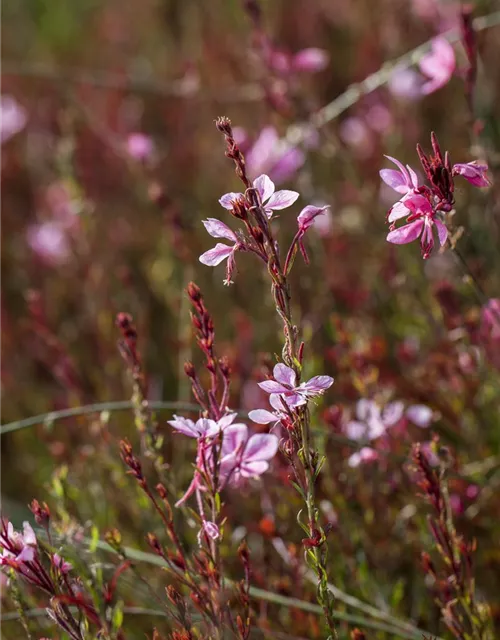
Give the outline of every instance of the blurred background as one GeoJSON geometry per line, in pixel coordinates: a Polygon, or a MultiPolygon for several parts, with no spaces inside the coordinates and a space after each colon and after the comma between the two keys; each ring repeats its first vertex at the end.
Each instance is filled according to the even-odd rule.
{"type": "MultiPolygon", "coordinates": [[[[62,409],[131,399],[131,383],[117,349],[116,314],[122,310],[134,316],[148,379],[149,399],[187,406],[193,400],[182,368],[186,359],[200,360],[194,349],[184,288],[192,279],[200,286],[215,321],[219,355],[228,355],[233,372],[231,407],[244,411],[265,405],[257,385],[281,350],[280,331],[265,273],[250,255],[239,254],[234,285],[224,287],[225,268],[200,265],[197,257],[215,244],[200,222],[210,216],[235,225],[217,201],[223,193],[241,190],[213,120],[220,115],[230,116],[252,177],[267,172],[279,188],[295,189],[302,195],[294,210],[283,210],[276,223],[282,247],[293,238],[299,209],[309,203],[330,205],[307,237],[311,266],[298,263],[292,276],[294,313],[308,343],[309,372],[334,375],[336,382],[314,418],[330,462],[323,489],[325,513],[336,524],[335,549],[345,560],[336,570],[339,583],[372,601],[377,591],[399,611],[436,625],[439,614],[424,605],[426,589],[418,564],[418,537],[424,525],[413,522],[415,490],[404,471],[411,442],[437,431],[466,470],[452,485],[457,517],[468,536],[478,538],[480,587],[498,609],[500,555],[494,541],[500,514],[499,337],[484,320],[484,305],[500,295],[499,222],[500,108],[499,5],[487,0],[474,3],[479,59],[472,114],[463,75],[469,61],[460,38],[460,3],[429,0],[287,0],[259,2],[228,0],[101,0],[23,0],[2,3],[2,425],[40,415],[32,426],[15,425],[2,439],[2,491],[5,511],[20,522],[29,500],[55,494],[54,475],[75,488],[67,508],[83,525],[91,519],[101,527],[122,525],[130,540],[143,545],[143,532],[117,497],[117,438],[135,434],[131,412],[97,411],[56,421],[43,416],[62,409]],[[417,142],[429,152],[431,130],[455,162],[487,161],[493,185],[483,191],[461,181],[452,222],[464,263],[452,251],[436,252],[424,263],[416,244],[399,247],[386,243],[386,212],[399,196],[380,181],[379,169],[390,166],[386,153],[418,169],[417,142]],[[432,416],[423,427],[408,420],[385,442],[377,465],[355,464],[344,430],[362,397],[428,407],[432,416]],[[428,95],[423,87],[428,79],[418,64],[434,37],[454,29],[455,66],[442,86],[428,95]]],[[[191,471],[184,445],[171,444],[166,429],[166,454],[182,489],[191,471]]],[[[269,574],[262,568],[256,579],[292,595],[293,578],[269,560],[269,574]]],[[[296,497],[289,494],[279,511],[285,538],[300,540],[300,531],[293,532],[296,497]]],[[[264,480],[268,504],[274,504],[287,475],[285,468],[264,480]]],[[[255,494],[246,507],[259,523],[267,512],[255,494]]],[[[236,497],[229,501],[235,527],[243,522],[236,497]]],[[[261,541],[255,566],[271,552],[261,541]]],[[[160,410],[157,417],[163,426],[173,412],[160,410]]],[[[270,535],[266,522],[254,535],[270,535]]],[[[304,635],[312,623],[299,619],[304,635]]]]}

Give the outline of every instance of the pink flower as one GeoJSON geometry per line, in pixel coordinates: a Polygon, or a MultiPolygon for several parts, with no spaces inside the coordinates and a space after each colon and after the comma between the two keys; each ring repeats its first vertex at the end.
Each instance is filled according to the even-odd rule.
{"type": "Polygon", "coordinates": [[[421,90],[422,82],[421,77],[416,71],[399,66],[394,69],[388,82],[388,87],[391,94],[398,98],[417,99],[421,94],[421,90]]]}
{"type": "Polygon", "coordinates": [[[234,242],[233,246],[229,246],[223,243],[217,243],[215,247],[202,254],[199,258],[200,262],[208,266],[216,266],[225,260],[228,260],[226,271],[226,278],[224,281],[225,284],[230,284],[232,275],[235,267],[235,260],[234,255],[242,246],[234,232],[224,223],[214,218],[210,218],[202,222],[206,229],[211,236],[217,238],[224,238],[234,242]]]}
{"type": "Polygon", "coordinates": [[[33,225],[28,228],[26,235],[27,241],[33,251],[37,254],[44,260],[55,265],[65,263],[69,257],[70,251],[70,247],[65,229],[58,222],[45,222],[45,223],[33,225]]]}
{"type": "Polygon", "coordinates": [[[453,48],[447,40],[442,37],[437,37],[432,44],[431,51],[422,57],[419,63],[420,71],[430,79],[422,86],[421,91],[423,95],[427,95],[437,90],[442,87],[449,81],[453,74],[455,67],[455,56],[453,48]]]}
{"type": "Polygon", "coordinates": [[[297,171],[304,164],[305,158],[303,151],[292,145],[285,140],[279,138],[277,131],[274,127],[268,126],[263,128],[254,143],[246,153],[245,158],[247,169],[250,176],[264,174],[268,174],[271,178],[277,182],[283,182],[292,177],[297,171]]]}
{"type": "Polygon", "coordinates": [[[229,413],[217,421],[204,418],[200,418],[195,422],[191,420],[174,414],[174,419],[167,422],[178,432],[196,439],[212,437],[217,435],[231,425],[236,417],[237,413],[229,413]]]}
{"type": "Polygon", "coordinates": [[[64,575],[71,571],[73,567],[71,563],[65,561],[59,554],[55,553],[52,557],[52,562],[54,566],[58,568],[60,572],[64,575]]]}
{"type": "Polygon", "coordinates": [[[460,175],[476,187],[486,187],[490,185],[486,172],[488,171],[488,166],[479,164],[475,161],[467,163],[459,163],[454,165],[452,171],[453,175],[460,175]]]}
{"type": "Polygon", "coordinates": [[[328,208],[328,206],[318,207],[312,205],[308,205],[302,210],[297,219],[300,234],[302,235],[312,226],[314,221],[317,216],[323,214],[328,208]]]}
{"type": "Polygon", "coordinates": [[[26,126],[27,120],[27,112],[12,96],[0,96],[0,143],[2,144],[19,132],[26,126]]]}
{"type": "Polygon", "coordinates": [[[148,136],[139,132],[135,132],[128,135],[126,147],[127,152],[134,160],[141,161],[146,161],[151,157],[154,151],[154,144],[152,139],[148,136]]]}
{"type": "Polygon", "coordinates": [[[255,434],[249,437],[247,425],[233,425],[224,431],[223,437],[220,469],[223,476],[230,479],[231,483],[238,484],[241,478],[253,478],[262,475],[269,467],[269,462],[276,454],[279,442],[277,437],[271,434],[255,434]]]}
{"type": "Polygon", "coordinates": [[[378,460],[379,456],[377,451],[369,447],[363,447],[360,451],[356,452],[349,457],[348,461],[348,465],[353,468],[357,467],[361,464],[371,462],[378,460]]]}
{"type": "Polygon", "coordinates": [[[397,192],[404,195],[410,192],[412,192],[419,187],[418,177],[414,170],[408,165],[405,166],[396,159],[390,156],[386,155],[386,157],[398,167],[398,170],[390,169],[382,169],[379,173],[383,181],[390,187],[397,192]]]}
{"type": "Polygon", "coordinates": [[[36,537],[31,525],[27,522],[23,522],[23,533],[15,531],[11,522],[3,522],[0,534],[0,545],[2,549],[0,552],[0,565],[10,565],[12,561],[20,565],[28,562],[32,562],[35,558],[37,543],[36,537]]]}
{"type": "Polygon", "coordinates": [[[218,525],[211,521],[203,520],[202,527],[199,532],[197,537],[200,547],[202,543],[202,537],[205,533],[209,538],[213,540],[217,540],[220,536],[220,531],[218,525]]]}
{"type": "Polygon", "coordinates": [[[279,395],[275,394],[270,394],[269,401],[275,412],[272,412],[262,409],[253,410],[249,412],[249,418],[254,422],[258,424],[265,424],[274,423],[275,426],[288,417],[285,411],[279,395]]]}
{"type": "Polygon", "coordinates": [[[292,68],[297,71],[312,73],[318,72],[324,70],[328,66],[330,59],[329,54],[323,49],[313,47],[304,49],[295,54],[292,59],[292,68]]]}
{"type": "Polygon", "coordinates": [[[428,428],[433,418],[433,412],[430,408],[425,405],[411,405],[406,411],[406,417],[417,426],[421,428],[428,428]]]}
{"type": "Polygon", "coordinates": [[[438,219],[429,201],[423,195],[415,194],[408,198],[403,203],[405,208],[411,211],[410,215],[406,212],[397,211],[393,208],[389,217],[390,221],[408,214],[407,224],[396,229],[391,230],[387,236],[387,241],[396,244],[406,244],[420,238],[422,257],[425,259],[429,257],[434,246],[433,228],[436,226],[439,242],[442,247],[445,243],[448,236],[448,232],[446,226],[438,219]]]}
{"type": "Polygon", "coordinates": [[[500,298],[492,298],[484,305],[481,311],[481,334],[486,338],[494,340],[500,340],[500,298]]]}
{"type": "Polygon", "coordinates": [[[387,429],[397,424],[404,414],[404,408],[403,403],[399,401],[387,404],[382,411],[378,404],[372,400],[366,399],[360,399],[356,406],[356,419],[347,423],[344,429],[346,436],[352,440],[363,441],[370,441],[378,438],[386,433],[387,429]]]}
{"type": "Polygon", "coordinates": [[[267,393],[280,395],[289,407],[294,407],[303,405],[307,403],[308,398],[315,397],[321,395],[333,384],[334,380],[330,376],[322,375],[313,377],[309,381],[296,386],[296,375],[293,369],[281,363],[279,363],[274,366],[273,372],[274,380],[267,380],[258,384],[267,393]]]}
{"type": "MultiPolygon", "coordinates": [[[[282,190],[275,192],[275,185],[267,175],[263,174],[253,181],[253,187],[259,192],[261,200],[268,218],[271,218],[274,211],[284,209],[292,205],[298,199],[299,195],[296,191],[282,190]]],[[[222,206],[228,210],[233,209],[233,202],[238,199],[243,197],[243,194],[231,192],[222,196],[219,201],[222,206]]],[[[223,237],[221,236],[213,236],[216,237],[223,237]]]]}

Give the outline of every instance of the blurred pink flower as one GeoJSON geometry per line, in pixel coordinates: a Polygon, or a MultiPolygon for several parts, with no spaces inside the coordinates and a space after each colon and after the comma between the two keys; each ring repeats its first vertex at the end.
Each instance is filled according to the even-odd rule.
{"type": "Polygon", "coordinates": [[[433,418],[433,412],[430,408],[425,405],[411,405],[406,411],[406,417],[413,423],[417,426],[421,428],[428,428],[433,418]]]}
{"type": "Polygon", "coordinates": [[[32,250],[43,259],[52,264],[62,264],[68,260],[70,252],[70,247],[66,231],[56,222],[44,222],[44,223],[33,225],[28,228],[26,235],[27,241],[32,250]]]}
{"type": "Polygon", "coordinates": [[[70,563],[65,561],[59,554],[55,553],[52,557],[52,562],[54,566],[58,568],[62,574],[67,574],[74,567],[70,563]]]}
{"type": "Polygon", "coordinates": [[[330,59],[328,52],[319,48],[307,48],[300,51],[293,56],[291,65],[293,70],[298,71],[312,73],[322,71],[329,65],[330,59]]]}
{"type": "Polygon", "coordinates": [[[267,56],[269,65],[273,70],[282,75],[287,75],[298,72],[315,73],[324,70],[328,66],[330,59],[328,52],[322,49],[313,47],[301,50],[295,54],[290,54],[286,52],[273,49],[270,49],[267,56]]]}
{"type": "Polygon", "coordinates": [[[378,133],[383,133],[389,130],[393,123],[393,118],[389,109],[384,104],[375,104],[368,109],[365,117],[366,121],[370,128],[378,133]]]}
{"type": "Polygon", "coordinates": [[[484,305],[481,311],[481,323],[480,330],[483,337],[494,340],[500,340],[500,298],[492,298],[484,305]]]}
{"type": "Polygon", "coordinates": [[[473,185],[477,187],[486,187],[490,185],[490,183],[486,174],[488,170],[488,166],[479,164],[475,161],[467,163],[459,163],[454,165],[452,171],[453,175],[460,175],[473,185]]]}
{"type": "Polygon", "coordinates": [[[356,408],[356,420],[352,420],[347,423],[344,428],[345,435],[352,440],[361,441],[370,441],[378,438],[386,433],[387,429],[397,424],[404,414],[404,407],[403,403],[398,401],[387,404],[382,411],[379,405],[373,400],[361,398],[357,403],[356,408]]]}
{"type": "Polygon", "coordinates": [[[154,144],[152,138],[140,132],[135,132],[128,135],[126,146],[127,152],[133,160],[144,161],[150,159],[154,151],[154,144]]]}
{"type": "Polygon", "coordinates": [[[455,69],[455,56],[453,48],[445,37],[439,37],[434,39],[431,47],[431,51],[423,56],[419,62],[419,67],[421,72],[426,75],[429,79],[421,88],[422,94],[427,95],[434,92],[445,85],[451,78],[455,69]]]}
{"type": "Polygon", "coordinates": [[[322,375],[313,377],[308,381],[296,386],[296,375],[293,369],[281,363],[279,363],[274,366],[273,372],[274,380],[269,380],[259,383],[260,388],[270,394],[277,394],[281,396],[289,407],[294,407],[303,405],[307,403],[307,399],[313,397],[321,395],[333,384],[334,380],[330,376],[322,375]]]}
{"type": "Polygon", "coordinates": [[[12,96],[2,95],[0,98],[0,143],[2,144],[19,132],[26,126],[27,120],[27,112],[12,96]]]}
{"type": "Polygon", "coordinates": [[[339,136],[344,143],[352,147],[361,158],[367,158],[372,154],[374,147],[373,135],[365,122],[361,118],[352,116],[342,120],[339,129],[339,136]]]}
{"type": "Polygon", "coordinates": [[[422,78],[415,70],[406,68],[399,66],[401,67],[396,67],[392,73],[388,82],[388,87],[391,94],[398,98],[405,98],[410,100],[415,99],[421,96],[422,78]]]}
{"type": "Polygon", "coordinates": [[[377,451],[369,447],[363,447],[360,451],[356,452],[349,457],[348,461],[348,465],[354,468],[359,466],[360,464],[365,463],[373,462],[379,459],[379,455],[377,451]]]}
{"type": "MultiPolygon", "coordinates": [[[[279,138],[277,131],[274,127],[268,126],[263,128],[254,143],[245,154],[245,159],[248,172],[250,176],[256,176],[262,174],[267,174],[274,180],[279,183],[287,180],[293,176],[304,163],[305,157],[303,151],[284,140],[279,138]]],[[[242,136],[241,130],[238,135],[242,136]]]]}
{"type": "Polygon", "coordinates": [[[17,564],[22,565],[28,562],[32,562],[35,558],[37,544],[37,540],[34,532],[31,526],[28,522],[23,522],[23,533],[15,531],[11,522],[2,521],[0,536],[0,545],[2,549],[0,552],[0,565],[10,565],[12,560],[17,564]]]}

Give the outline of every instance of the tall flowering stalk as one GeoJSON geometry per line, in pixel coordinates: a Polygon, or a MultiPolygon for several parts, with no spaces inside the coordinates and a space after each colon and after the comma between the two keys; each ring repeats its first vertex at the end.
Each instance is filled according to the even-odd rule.
{"type": "Polygon", "coordinates": [[[446,447],[439,447],[436,439],[433,444],[439,451],[439,467],[434,467],[418,442],[413,449],[413,460],[418,476],[417,484],[434,511],[427,520],[442,567],[437,566],[427,552],[421,553],[424,570],[432,583],[444,622],[455,637],[461,640],[493,640],[491,613],[487,604],[479,601],[475,592],[475,581],[473,571],[473,556],[476,546],[475,541],[469,542],[458,534],[454,525],[446,477],[446,473],[450,465],[450,455],[446,447]]]}
{"type": "MultiPolygon", "coordinates": [[[[244,158],[235,140],[229,118],[221,117],[216,122],[217,129],[226,137],[226,156],[234,161],[236,174],[245,186],[244,193],[227,194],[221,198],[221,204],[237,219],[243,222],[246,231],[239,233],[238,240],[231,255],[233,259],[226,278],[227,283],[235,268],[234,257],[237,251],[254,252],[266,265],[271,281],[271,289],[277,312],[283,323],[284,343],[282,351],[282,362],[275,366],[272,379],[263,382],[259,385],[270,394],[270,403],[275,412],[261,410],[253,413],[253,420],[263,423],[274,422],[282,424],[289,435],[283,447],[295,476],[295,487],[305,502],[306,512],[306,521],[302,523],[302,511],[298,519],[307,536],[303,541],[307,562],[317,575],[318,583],[318,600],[323,608],[326,622],[333,638],[337,638],[333,615],[333,597],[328,588],[327,579],[327,557],[326,532],[319,522],[315,491],[316,482],[324,461],[314,447],[311,434],[309,405],[310,399],[323,393],[334,381],[328,376],[317,376],[306,382],[301,382],[304,344],[299,337],[299,330],[292,317],[291,304],[291,294],[288,278],[298,250],[308,262],[304,237],[314,218],[326,209],[309,205],[298,216],[298,229],[283,262],[270,222],[273,209],[283,209],[294,203],[298,196],[295,192],[274,192],[274,185],[266,175],[252,182],[248,177],[244,158]]],[[[199,259],[206,264],[203,256],[199,259]]]]}

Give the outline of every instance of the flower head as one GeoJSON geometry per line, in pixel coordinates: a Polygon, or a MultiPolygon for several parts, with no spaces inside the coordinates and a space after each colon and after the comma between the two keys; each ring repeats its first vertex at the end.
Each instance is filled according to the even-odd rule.
{"type": "Polygon", "coordinates": [[[361,398],[356,405],[356,419],[347,423],[345,427],[345,433],[350,439],[355,440],[370,441],[378,438],[386,433],[387,429],[395,425],[403,417],[404,411],[403,403],[399,402],[395,402],[387,404],[382,411],[378,404],[372,400],[361,398]]]}
{"type": "Polygon", "coordinates": [[[454,50],[446,38],[438,37],[432,43],[431,51],[423,56],[419,62],[420,71],[430,79],[422,86],[421,90],[422,94],[427,95],[437,90],[446,84],[452,76],[456,65],[454,50]]]}
{"type": "Polygon", "coordinates": [[[200,262],[208,266],[216,266],[225,260],[228,260],[225,283],[228,284],[231,282],[231,277],[235,267],[235,262],[234,255],[236,251],[243,248],[234,232],[224,223],[214,218],[210,218],[202,221],[207,231],[212,237],[228,239],[234,243],[231,247],[223,243],[217,243],[215,247],[203,253],[199,258],[200,262]]]}
{"type": "Polygon", "coordinates": [[[19,132],[25,127],[27,120],[27,111],[11,96],[0,96],[0,142],[2,144],[19,132]]]}
{"type": "Polygon", "coordinates": [[[289,417],[284,409],[280,394],[270,394],[269,401],[274,411],[272,412],[262,409],[253,410],[249,412],[249,418],[254,422],[258,424],[267,424],[274,423],[273,426],[275,426],[279,423],[286,420],[289,417]]]}
{"type": "Polygon", "coordinates": [[[250,176],[257,176],[263,174],[268,174],[273,181],[282,182],[292,177],[302,166],[305,160],[305,156],[303,151],[287,142],[285,139],[280,139],[277,130],[272,126],[268,126],[263,128],[255,141],[245,154],[245,160],[247,169],[250,176]]]}
{"type": "Polygon", "coordinates": [[[140,132],[135,132],[128,135],[126,146],[127,153],[135,160],[140,161],[146,161],[154,154],[154,144],[152,138],[140,132]]]}
{"type": "MultiPolygon", "coordinates": [[[[275,191],[275,185],[267,175],[263,174],[253,181],[253,186],[259,193],[263,206],[268,218],[271,218],[274,211],[285,209],[293,204],[299,196],[298,192],[286,190],[275,191]]],[[[235,201],[244,196],[240,193],[231,192],[222,196],[219,201],[224,208],[231,210],[235,201]]]]}
{"type": "Polygon", "coordinates": [[[190,419],[175,415],[173,420],[167,421],[177,432],[197,439],[214,437],[231,425],[236,417],[236,413],[229,413],[217,421],[205,418],[200,418],[195,422],[190,419]]]}
{"type": "Polygon", "coordinates": [[[260,388],[270,394],[277,394],[283,398],[290,408],[306,404],[308,398],[321,395],[332,385],[334,380],[330,376],[322,375],[313,377],[308,381],[296,386],[296,375],[293,369],[279,362],[273,369],[273,374],[274,380],[269,380],[259,383],[260,388]]]}
{"type": "Polygon", "coordinates": [[[328,206],[318,207],[312,205],[308,205],[302,210],[297,219],[298,223],[299,231],[302,235],[313,225],[315,218],[319,215],[323,214],[329,208],[328,206]]]}
{"type": "Polygon", "coordinates": [[[23,522],[23,533],[15,531],[11,521],[4,523],[3,521],[0,533],[0,545],[2,549],[0,552],[0,565],[11,564],[13,562],[17,565],[21,565],[27,562],[32,562],[35,557],[37,544],[37,540],[34,532],[31,526],[28,522],[23,522]]]}
{"type": "Polygon", "coordinates": [[[274,456],[278,449],[278,438],[271,434],[255,434],[249,437],[247,425],[233,425],[224,432],[222,445],[221,474],[230,478],[231,482],[236,484],[243,478],[253,478],[262,475],[269,467],[269,462],[274,456]]]}
{"type": "Polygon", "coordinates": [[[458,163],[453,166],[453,175],[460,175],[476,187],[486,187],[490,185],[487,175],[488,166],[479,164],[475,161],[467,163],[458,163]]]}

